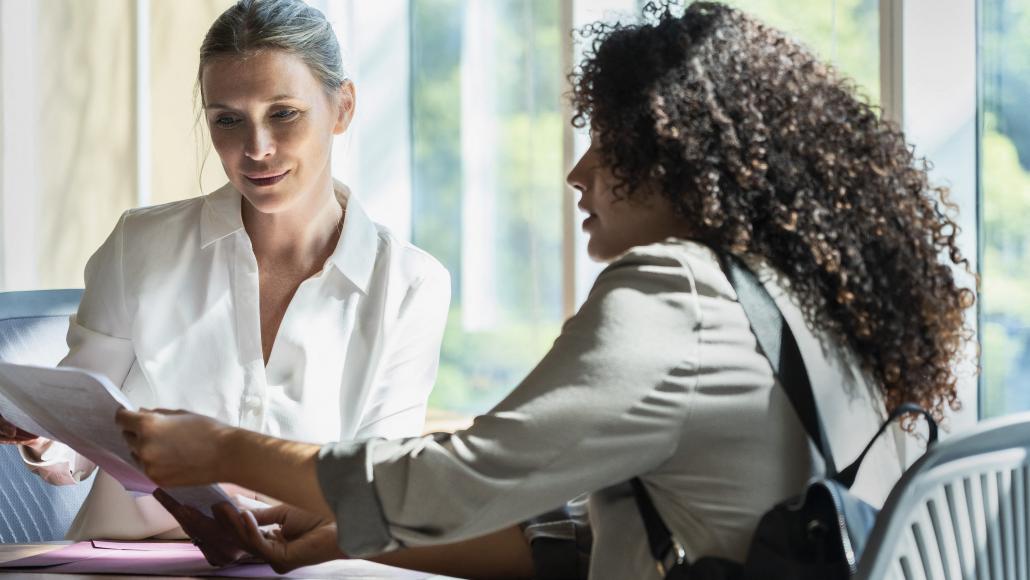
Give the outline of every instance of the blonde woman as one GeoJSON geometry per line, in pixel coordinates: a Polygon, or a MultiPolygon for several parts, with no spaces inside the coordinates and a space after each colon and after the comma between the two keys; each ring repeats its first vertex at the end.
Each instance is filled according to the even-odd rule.
{"type": "MultiPolygon", "coordinates": [[[[428,396],[434,381],[450,293],[448,273],[436,260],[372,221],[349,189],[331,177],[330,162],[334,136],[346,131],[356,111],[355,87],[346,77],[332,28],[320,12],[298,0],[241,0],[224,12],[211,27],[201,45],[198,78],[205,122],[230,183],[207,196],[126,212],[87,266],[85,293],[68,335],[69,353],[61,364],[91,369],[107,376],[138,406],[188,409],[233,425],[271,435],[313,442],[420,435],[428,396]]],[[[68,536],[72,538],[183,537],[174,519],[150,496],[130,497],[112,477],[100,473],[68,536]]],[[[58,442],[13,436],[2,441],[20,444],[27,465],[52,484],[72,484],[88,476],[95,466],[58,442]]]]}

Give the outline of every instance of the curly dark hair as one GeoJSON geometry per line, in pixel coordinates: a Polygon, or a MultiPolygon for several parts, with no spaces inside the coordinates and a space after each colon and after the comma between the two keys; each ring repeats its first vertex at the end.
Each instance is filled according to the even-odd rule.
{"type": "Polygon", "coordinates": [[[945,408],[958,409],[956,367],[963,361],[965,345],[973,336],[963,314],[975,301],[974,291],[957,285],[952,264],[970,270],[956,242],[958,231],[946,188],[929,184],[926,160],[916,158],[896,125],[880,118],[875,107],[856,95],[855,85],[788,36],[739,11],[715,2],[694,2],[678,17],[669,2],[647,4],[641,24],[592,24],[579,32],[590,40],[583,62],[570,76],[575,127],[590,124],[602,156],[617,181],[615,195],[623,200],[657,188],[692,225],[690,237],[719,251],[762,256],[787,276],[807,319],[851,347],[883,390],[888,411],[905,402],[917,402],[941,420],[945,408]]]}

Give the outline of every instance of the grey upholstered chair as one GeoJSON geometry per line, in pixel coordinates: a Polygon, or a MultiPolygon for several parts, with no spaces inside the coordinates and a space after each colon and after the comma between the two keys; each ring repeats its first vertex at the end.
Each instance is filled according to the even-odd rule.
{"type": "MultiPolygon", "coordinates": [[[[92,479],[73,486],[53,486],[44,482],[25,468],[15,446],[0,445],[0,543],[20,543],[58,540],[62,539],[92,483],[92,479]]],[[[47,290],[37,291],[0,293],[0,361],[53,366],[67,353],[65,338],[69,322],[68,317],[76,311],[82,294],[82,290],[47,290]]]]}

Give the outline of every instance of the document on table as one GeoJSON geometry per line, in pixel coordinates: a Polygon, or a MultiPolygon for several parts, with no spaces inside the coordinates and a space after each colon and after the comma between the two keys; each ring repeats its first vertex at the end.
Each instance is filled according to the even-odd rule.
{"type": "MultiPolygon", "coordinates": [[[[118,409],[136,410],[122,392],[105,377],[85,370],[65,367],[55,368],[0,363],[0,413],[10,422],[27,431],[62,442],[93,462],[116,479],[130,492],[150,494],[157,486],[137,467],[114,419],[118,409]]],[[[196,508],[208,516],[212,516],[211,507],[220,502],[232,502],[217,485],[171,488],[164,490],[180,503],[196,508]]]]}

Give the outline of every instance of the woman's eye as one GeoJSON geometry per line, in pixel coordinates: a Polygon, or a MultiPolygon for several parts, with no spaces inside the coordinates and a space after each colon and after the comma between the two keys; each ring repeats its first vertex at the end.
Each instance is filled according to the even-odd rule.
{"type": "Polygon", "coordinates": [[[237,118],[229,116],[220,116],[215,119],[214,124],[219,127],[228,128],[233,126],[239,121],[237,118]]]}
{"type": "Polygon", "coordinates": [[[295,109],[284,109],[273,113],[272,117],[281,120],[288,120],[294,118],[299,112],[295,109]]]}

